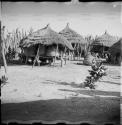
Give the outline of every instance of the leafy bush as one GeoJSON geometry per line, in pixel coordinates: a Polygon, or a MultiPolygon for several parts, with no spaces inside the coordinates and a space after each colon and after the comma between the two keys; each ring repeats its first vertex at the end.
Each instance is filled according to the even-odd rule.
{"type": "Polygon", "coordinates": [[[108,69],[104,67],[101,62],[99,64],[98,62],[96,63],[91,66],[92,70],[89,70],[89,72],[90,76],[87,76],[85,80],[84,85],[85,87],[89,87],[91,89],[95,89],[95,82],[96,82],[104,76],[108,75],[106,73],[106,69],[108,69]]]}

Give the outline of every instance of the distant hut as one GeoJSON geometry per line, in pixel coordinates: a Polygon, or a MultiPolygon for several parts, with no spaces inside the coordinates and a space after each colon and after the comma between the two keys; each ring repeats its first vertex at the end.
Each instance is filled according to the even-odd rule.
{"type": "Polygon", "coordinates": [[[111,57],[111,62],[115,64],[119,64],[120,65],[122,61],[122,50],[121,52],[122,46],[122,38],[120,38],[120,40],[114,44],[109,48],[109,50],[111,57]]]}
{"type": "Polygon", "coordinates": [[[69,27],[69,23],[67,23],[66,27],[61,31],[58,33],[64,36],[72,45],[74,49],[74,56],[77,55],[77,56],[81,56],[81,55],[83,52],[85,48],[85,44],[87,43],[85,39],[80,35],[73,30],[69,27]]]}
{"type": "Polygon", "coordinates": [[[51,58],[52,60],[53,58],[54,62],[57,56],[62,56],[62,54],[64,51],[64,49],[65,47],[71,50],[73,50],[72,46],[69,42],[69,41],[65,40],[67,39],[57,33],[51,29],[49,25],[46,26],[46,27],[35,32],[34,32],[21,41],[20,45],[23,51],[24,56],[25,55],[27,61],[28,56],[29,57],[34,58],[34,63],[35,61],[35,60],[39,60],[39,59],[43,60],[44,58],[47,59],[51,58]]]}
{"type": "Polygon", "coordinates": [[[102,54],[107,53],[109,48],[115,43],[117,42],[117,38],[113,36],[111,36],[111,35],[107,33],[107,31],[105,31],[105,33],[102,35],[98,37],[96,37],[92,44],[92,51],[98,53],[102,54]]]}

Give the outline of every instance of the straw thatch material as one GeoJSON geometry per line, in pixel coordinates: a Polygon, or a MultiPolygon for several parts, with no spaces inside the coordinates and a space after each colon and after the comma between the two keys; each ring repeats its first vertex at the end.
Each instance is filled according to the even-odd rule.
{"type": "Polygon", "coordinates": [[[48,24],[46,27],[35,32],[31,34],[26,38],[21,41],[20,46],[23,47],[29,47],[36,44],[50,45],[55,44],[60,44],[60,45],[68,47],[70,50],[73,50],[72,45],[68,42],[70,41],[65,40],[67,39],[65,38],[51,29],[48,24]]]}
{"type": "Polygon", "coordinates": [[[110,47],[109,51],[112,55],[116,55],[116,53],[121,53],[121,57],[122,55],[122,50],[121,52],[122,46],[122,37],[121,39],[110,47]]]}
{"type": "Polygon", "coordinates": [[[122,50],[121,52],[122,46],[122,38],[120,38],[120,40],[114,44],[109,48],[109,53],[110,51],[111,58],[110,58],[112,63],[121,65],[122,59],[122,50]]]}
{"type": "Polygon", "coordinates": [[[45,56],[56,57],[54,56],[59,57],[60,54],[58,53],[60,52],[55,50],[57,49],[52,46],[49,46],[45,54],[47,55],[45,56]]]}
{"type": "MultiPolygon", "coordinates": [[[[23,54],[28,57],[35,57],[37,52],[38,46],[29,46],[31,47],[27,47],[23,48],[23,54]]],[[[45,54],[45,46],[41,45],[39,48],[39,56],[44,56],[45,54]]]]}
{"type": "Polygon", "coordinates": [[[70,43],[76,43],[85,44],[86,42],[86,40],[80,35],[73,30],[69,28],[69,23],[67,23],[67,26],[61,31],[58,33],[65,37],[69,42],[70,40],[70,43]]]}
{"type": "Polygon", "coordinates": [[[92,45],[97,45],[109,47],[113,45],[113,44],[117,42],[117,38],[113,36],[111,36],[111,35],[107,33],[107,31],[105,31],[105,33],[102,35],[96,38],[94,42],[93,41],[92,45]]]}

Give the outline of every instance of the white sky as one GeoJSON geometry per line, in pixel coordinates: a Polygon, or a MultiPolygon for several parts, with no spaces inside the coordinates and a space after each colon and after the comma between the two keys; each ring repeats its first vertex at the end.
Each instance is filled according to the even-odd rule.
{"type": "Polygon", "coordinates": [[[70,2],[59,3],[57,2],[6,2],[2,2],[2,25],[5,25],[7,30],[11,32],[13,30],[17,28],[17,27],[21,29],[28,30],[29,30],[31,26],[34,30],[40,29],[44,27],[49,23],[51,28],[56,31],[58,32],[62,30],[66,25],[68,21],[69,23],[70,28],[82,35],[85,36],[90,34],[94,36],[97,35],[101,35],[107,30],[111,35],[122,36],[122,14],[121,3],[119,2],[108,3],[104,2],[98,2],[80,3],[74,4],[70,2]]]}

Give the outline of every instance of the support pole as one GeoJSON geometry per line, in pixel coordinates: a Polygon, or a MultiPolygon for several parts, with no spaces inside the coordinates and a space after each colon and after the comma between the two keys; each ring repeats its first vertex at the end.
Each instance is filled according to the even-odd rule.
{"type": "Polygon", "coordinates": [[[56,59],[56,55],[58,51],[58,44],[56,44],[55,52],[54,63],[55,65],[56,59]]]}
{"type": "Polygon", "coordinates": [[[77,51],[76,45],[77,47],[77,45],[76,42],[74,46],[73,57],[75,61],[75,51],[77,51]]]}
{"type": "Polygon", "coordinates": [[[27,64],[28,59],[27,55],[26,57],[25,64],[27,64]]]}
{"type": "Polygon", "coordinates": [[[82,52],[82,45],[80,43],[80,58],[81,60],[82,52]]]}
{"type": "Polygon", "coordinates": [[[65,56],[64,58],[65,62],[65,66],[66,64],[66,45],[65,48],[65,56]]]}
{"type": "Polygon", "coordinates": [[[68,50],[68,60],[70,60],[70,50],[68,50]]]}
{"type": "Polygon", "coordinates": [[[63,67],[63,54],[61,50],[61,67],[63,67]]]}
{"type": "Polygon", "coordinates": [[[34,67],[36,62],[39,58],[39,54],[40,44],[39,44],[36,56],[35,57],[34,62],[32,67],[33,69],[33,65],[34,67]]]}
{"type": "Polygon", "coordinates": [[[105,59],[104,50],[104,45],[102,43],[103,49],[103,53],[105,59]]]}

